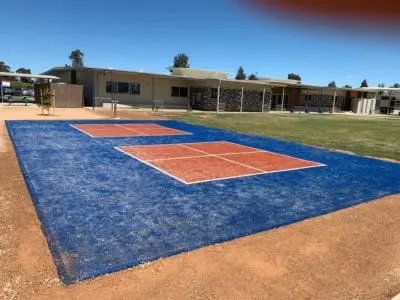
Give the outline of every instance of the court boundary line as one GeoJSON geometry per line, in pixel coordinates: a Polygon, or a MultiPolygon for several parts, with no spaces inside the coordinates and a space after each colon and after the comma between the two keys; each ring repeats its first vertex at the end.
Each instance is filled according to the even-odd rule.
{"type": "Polygon", "coordinates": [[[90,134],[76,127],[72,124],[69,124],[69,126],[79,131],[84,134],[89,136],[93,138],[97,138],[94,136],[93,136],[90,134]]]}
{"type": "MultiPolygon", "coordinates": [[[[282,156],[296,160],[299,160],[316,164],[309,166],[283,169],[279,170],[267,171],[250,166],[221,157],[220,155],[228,155],[226,154],[211,154],[201,150],[196,149],[185,145],[188,144],[199,144],[203,142],[189,142],[191,143],[165,144],[129,146],[118,146],[114,148],[123,153],[159,171],[164,174],[169,176],[175,179],[184,184],[188,185],[211,182],[246,177],[261,175],[278,173],[285,172],[308,169],[320,167],[325,167],[328,165],[321,163],[312,161],[298,158],[287,155],[282,155],[282,156]],[[152,162],[195,158],[203,158],[205,157],[217,157],[232,163],[237,164],[253,170],[258,172],[254,173],[234,176],[221,177],[219,178],[194,181],[188,182],[152,164],[152,162]],[[135,147],[158,146],[168,146],[170,145],[176,145],[185,147],[189,149],[204,153],[205,155],[201,156],[189,157],[183,157],[167,159],[151,160],[146,161],[132,154],[128,153],[118,147],[135,147]]],[[[221,141],[224,143],[229,143],[250,148],[257,150],[258,151],[244,152],[234,153],[230,153],[230,155],[240,154],[263,153],[270,153],[276,155],[281,155],[277,153],[249,146],[241,145],[237,143],[225,141],[221,141]]],[[[205,142],[203,143],[219,143],[217,142],[205,142]]]]}
{"type": "MultiPolygon", "coordinates": [[[[154,126],[155,125],[159,126],[161,128],[169,129],[181,132],[183,133],[165,134],[156,134],[152,135],[143,133],[137,131],[137,133],[142,135],[132,136],[111,136],[113,135],[107,136],[94,136],[90,134],[82,129],[80,129],[74,125],[113,125],[126,129],[126,130],[135,131],[135,130],[121,126],[119,126],[120,124],[111,123],[109,124],[88,124],[85,123],[81,124],[69,124],[69,126],[91,137],[92,138],[124,138],[145,137],[155,137],[172,136],[176,136],[193,135],[193,133],[160,125],[154,123],[154,126]]],[[[129,124],[137,124],[135,123],[126,123],[129,124]]],[[[139,124],[147,124],[145,123],[136,123],[139,124]]],[[[149,124],[153,125],[153,123],[150,123],[149,124]]],[[[109,130],[107,129],[101,129],[104,130],[109,130]]]]}
{"type": "Polygon", "coordinates": [[[327,166],[325,165],[314,165],[316,166],[311,166],[295,168],[278,170],[272,171],[265,171],[257,173],[251,174],[240,175],[236,176],[228,177],[223,177],[215,179],[206,180],[196,181],[188,183],[187,182],[188,185],[195,184],[211,182],[216,181],[220,181],[224,180],[231,179],[246,177],[262,175],[270,174],[287,172],[291,171],[295,171],[299,170],[308,169],[327,166]]]}
{"type": "Polygon", "coordinates": [[[124,151],[118,147],[117,146],[113,148],[124,154],[129,156],[129,157],[133,158],[138,161],[144,163],[144,164],[153,168],[157,170],[165,175],[167,175],[178,181],[187,185],[191,184],[187,182],[182,179],[175,176],[162,169],[157,167],[152,164],[148,163],[148,162],[141,159],[131,154],[124,151]]]}

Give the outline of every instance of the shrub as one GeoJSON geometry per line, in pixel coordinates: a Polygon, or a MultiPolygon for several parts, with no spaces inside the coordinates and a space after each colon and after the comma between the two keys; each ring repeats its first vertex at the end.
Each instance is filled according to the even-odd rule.
{"type": "Polygon", "coordinates": [[[51,91],[47,91],[43,93],[42,98],[40,104],[40,105],[42,108],[42,112],[43,114],[43,109],[47,110],[49,115],[50,113],[50,108],[52,105],[52,96],[50,92],[51,91]]]}

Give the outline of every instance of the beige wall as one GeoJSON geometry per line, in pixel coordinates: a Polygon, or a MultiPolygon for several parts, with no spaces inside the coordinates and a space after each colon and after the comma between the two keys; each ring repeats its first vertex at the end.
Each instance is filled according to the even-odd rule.
{"type": "MultiPolygon", "coordinates": [[[[188,102],[189,97],[171,97],[171,86],[184,87],[189,87],[188,81],[184,79],[155,77],[148,75],[122,73],[112,72],[112,81],[129,82],[140,83],[141,87],[140,91],[140,95],[136,95],[128,93],[115,93],[114,98],[118,100],[121,104],[146,106],[153,106],[153,99],[159,100],[163,100],[165,107],[186,107],[188,102]],[[154,89],[153,86],[153,81],[154,83],[154,89]]],[[[106,97],[111,98],[112,94],[110,93],[106,93],[106,81],[111,81],[111,72],[97,72],[94,78],[95,86],[95,93],[96,97],[106,97]]]]}
{"type": "MultiPolygon", "coordinates": [[[[133,74],[113,71],[111,79],[111,71],[99,72],[92,72],[93,76],[93,96],[96,97],[110,98],[105,102],[109,102],[112,96],[122,104],[137,106],[143,106],[152,107],[154,98],[158,102],[162,100],[165,107],[186,108],[190,98],[190,87],[206,87],[217,88],[219,80],[197,80],[182,78],[166,77],[154,76],[147,74],[133,74]],[[106,81],[112,81],[140,83],[141,87],[140,95],[135,95],[128,93],[106,93],[106,81]],[[180,87],[188,87],[188,97],[171,97],[171,89],[173,86],[180,87]]],[[[266,85],[231,82],[223,81],[220,88],[227,89],[241,89],[243,85],[246,90],[256,90],[261,92],[265,86],[267,92],[271,89],[266,85]]]]}
{"type": "Polygon", "coordinates": [[[187,107],[188,103],[188,100],[190,96],[190,85],[188,81],[184,79],[170,78],[172,79],[166,78],[154,78],[155,86],[155,99],[158,100],[162,99],[164,103],[164,106],[169,107],[187,107]],[[182,87],[188,87],[188,97],[171,97],[171,86],[182,87]]]}

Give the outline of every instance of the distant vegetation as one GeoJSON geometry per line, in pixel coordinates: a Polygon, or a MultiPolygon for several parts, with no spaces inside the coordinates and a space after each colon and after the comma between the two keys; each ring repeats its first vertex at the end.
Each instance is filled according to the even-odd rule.
{"type": "Polygon", "coordinates": [[[246,75],[244,71],[244,68],[241,66],[240,66],[237,71],[237,73],[235,77],[236,80],[246,80],[247,76],[246,78],[246,75]]]}
{"type": "Polygon", "coordinates": [[[257,75],[253,74],[250,74],[248,78],[248,80],[258,80],[258,79],[257,75]]]}
{"type": "Polygon", "coordinates": [[[71,59],[72,67],[76,68],[77,67],[82,67],[84,66],[84,62],[83,60],[84,54],[80,49],[76,49],[70,53],[69,57],[70,61],[71,59]]]}
{"type": "Polygon", "coordinates": [[[301,81],[302,79],[300,75],[294,73],[290,73],[289,75],[288,73],[288,79],[297,80],[297,81],[301,81]]]}
{"type": "Polygon", "coordinates": [[[174,58],[173,63],[173,67],[178,68],[190,68],[189,61],[189,57],[187,54],[183,53],[178,53],[174,58]]]}
{"type": "Polygon", "coordinates": [[[332,81],[328,83],[328,87],[335,88],[337,87],[336,82],[334,81],[332,81]]]}
{"type": "Polygon", "coordinates": [[[362,82],[360,87],[368,87],[368,84],[367,79],[364,79],[362,82]]]}

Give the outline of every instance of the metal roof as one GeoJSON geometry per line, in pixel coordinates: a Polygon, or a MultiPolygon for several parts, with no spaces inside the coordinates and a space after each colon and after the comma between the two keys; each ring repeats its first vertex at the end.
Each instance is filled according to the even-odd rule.
{"type": "Polygon", "coordinates": [[[18,77],[29,78],[48,79],[59,80],[60,78],[55,76],[49,75],[30,74],[19,73],[7,72],[0,72],[0,77],[18,77]]]}
{"type": "Polygon", "coordinates": [[[231,83],[236,84],[234,83],[245,85],[255,85],[277,87],[284,87],[297,88],[305,90],[328,90],[332,91],[337,90],[364,92],[395,91],[400,91],[400,88],[382,88],[378,87],[364,88],[350,88],[338,87],[334,88],[332,87],[312,85],[312,84],[295,83],[285,82],[288,80],[280,79],[272,79],[265,78],[261,80],[243,80],[227,79],[205,78],[200,78],[177,75],[167,74],[152,73],[135,71],[123,70],[108,68],[86,67],[69,68],[63,67],[55,67],[43,73],[44,74],[62,72],[73,70],[90,71],[113,72],[119,72],[123,73],[139,75],[156,76],[162,78],[195,80],[200,81],[198,80],[217,81],[231,83]]]}

